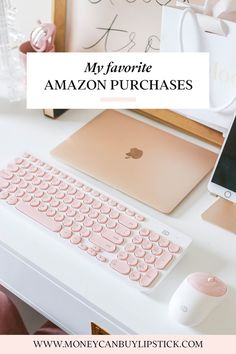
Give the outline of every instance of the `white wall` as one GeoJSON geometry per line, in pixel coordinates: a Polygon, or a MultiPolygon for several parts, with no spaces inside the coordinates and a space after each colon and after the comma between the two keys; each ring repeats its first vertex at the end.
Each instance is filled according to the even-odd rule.
{"type": "Polygon", "coordinates": [[[12,0],[12,4],[17,8],[17,12],[16,25],[17,30],[24,34],[26,37],[26,39],[29,39],[30,34],[33,29],[37,26],[37,21],[40,20],[43,22],[51,22],[51,0],[12,0]]]}

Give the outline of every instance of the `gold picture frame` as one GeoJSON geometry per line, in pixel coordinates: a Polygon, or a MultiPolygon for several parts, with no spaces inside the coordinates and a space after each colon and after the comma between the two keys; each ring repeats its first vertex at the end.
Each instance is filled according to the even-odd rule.
{"type": "MultiPolygon", "coordinates": [[[[155,120],[179,130],[194,136],[214,145],[218,146],[222,146],[224,139],[223,134],[198,122],[194,121],[174,112],[169,110],[157,109],[140,109],[135,111],[151,119],[155,120]]],[[[55,41],[56,51],[61,52],[65,51],[65,46],[67,10],[67,0],[52,0],[52,21],[55,23],[57,30],[56,40],[55,41]]]]}

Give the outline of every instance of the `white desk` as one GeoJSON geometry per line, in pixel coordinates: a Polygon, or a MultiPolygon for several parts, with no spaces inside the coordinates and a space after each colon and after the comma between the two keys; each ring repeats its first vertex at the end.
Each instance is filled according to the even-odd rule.
{"type": "MultiPolygon", "coordinates": [[[[189,251],[173,271],[151,295],[145,295],[122,283],[98,267],[86,257],[80,257],[69,248],[56,241],[37,225],[16,213],[13,208],[6,208],[5,204],[0,204],[0,283],[10,290],[40,312],[57,323],[70,333],[90,333],[90,321],[95,322],[112,334],[132,333],[147,334],[236,334],[236,235],[226,232],[203,221],[200,215],[215,199],[207,193],[207,179],[201,183],[181,205],[169,216],[161,214],[91,178],[85,176],[75,171],[75,175],[81,177],[148,214],[184,232],[193,238],[193,243],[189,251]],[[168,303],[172,294],[185,276],[194,271],[210,271],[221,277],[230,287],[230,294],[226,302],[219,307],[203,324],[194,329],[183,327],[173,322],[168,315],[168,303]]],[[[0,162],[2,168],[14,157],[26,151],[52,162],[49,151],[65,138],[86,123],[98,113],[97,111],[70,111],[58,120],[45,119],[40,111],[26,111],[23,104],[10,104],[0,101],[0,162]]],[[[157,127],[159,124],[145,119],[133,113],[128,113],[157,127]]],[[[73,171],[65,166],[64,171],[73,171]]],[[[198,142],[201,145],[208,145],[198,142]]]]}

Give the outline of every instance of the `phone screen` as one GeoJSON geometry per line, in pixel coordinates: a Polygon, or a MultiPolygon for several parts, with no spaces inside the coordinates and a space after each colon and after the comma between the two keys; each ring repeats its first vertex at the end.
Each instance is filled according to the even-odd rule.
{"type": "Polygon", "coordinates": [[[236,193],[236,117],[232,126],[226,142],[214,174],[212,180],[212,182],[236,193]]]}

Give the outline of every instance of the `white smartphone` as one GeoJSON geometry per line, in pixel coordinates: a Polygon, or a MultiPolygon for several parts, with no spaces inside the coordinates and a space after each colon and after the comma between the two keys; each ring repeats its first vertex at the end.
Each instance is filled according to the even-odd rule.
{"type": "Polygon", "coordinates": [[[214,194],[230,201],[236,203],[236,116],[227,135],[227,136],[217,161],[208,186],[209,191],[214,194]]]}

